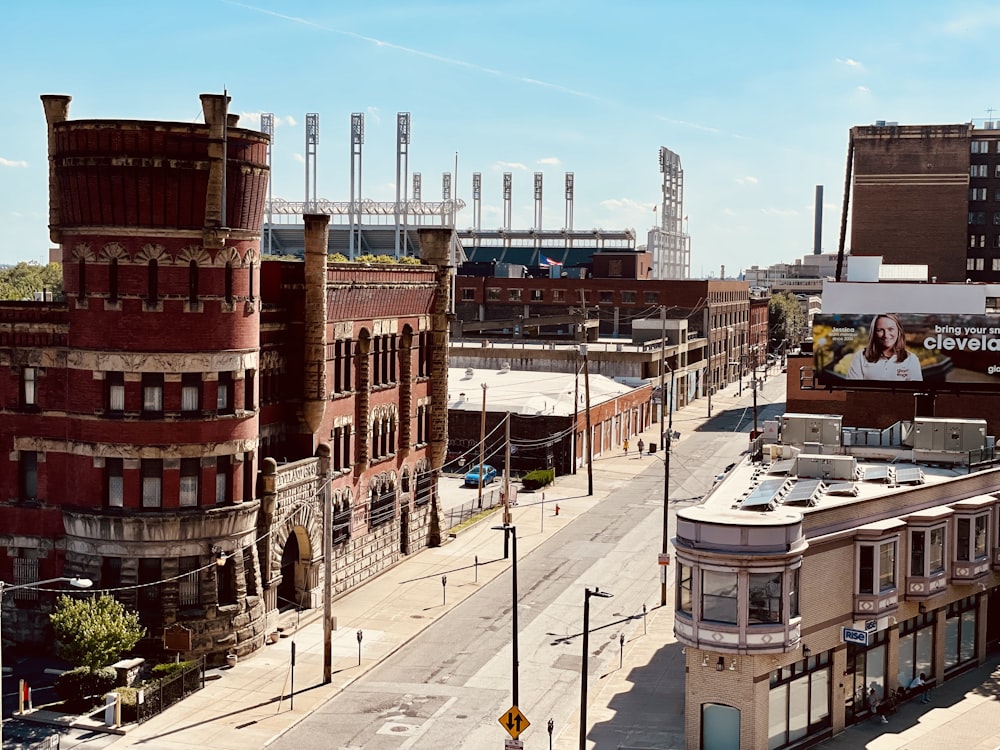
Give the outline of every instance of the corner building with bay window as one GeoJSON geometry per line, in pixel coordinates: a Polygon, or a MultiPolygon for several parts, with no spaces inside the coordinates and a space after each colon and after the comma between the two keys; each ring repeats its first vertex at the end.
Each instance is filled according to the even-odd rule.
{"type": "MultiPolygon", "coordinates": [[[[686,685],[685,725],[688,748],[794,748],[811,746],[873,717],[866,697],[872,688],[881,700],[923,672],[934,686],[980,664],[1000,639],[1000,469],[968,472],[968,453],[936,454],[932,464],[906,444],[867,452],[845,445],[839,436],[839,416],[785,415],[781,421],[827,422],[834,427],[825,443],[791,441],[782,427],[783,443],[764,447],[764,461],[740,463],[713,491],[701,506],[678,510],[675,550],[675,636],[685,649],[686,685]],[[896,461],[888,465],[869,456],[896,452],[896,461]]],[[[918,427],[940,428],[947,420],[926,419],[918,427]]],[[[971,425],[985,437],[985,421],[971,425]]]]}
{"type": "MultiPolygon", "coordinates": [[[[327,262],[327,216],[306,216],[306,262],[261,262],[261,229],[268,182],[267,135],[239,127],[225,96],[202,95],[204,124],[123,120],[69,120],[68,96],[42,96],[48,128],[50,234],[62,251],[64,298],[56,301],[0,303],[0,577],[13,586],[60,576],[85,576],[138,612],[149,637],[144,647],[157,649],[165,628],[180,625],[191,633],[191,655],[247,654],[262,646],[284,607],[316,608],[327,585],[335,595],[362,583],[404,556],[440,541],[436,478],[447,442],[447,359],[451,229],[420,229],[421,264],[368,267],[327,262]],[[333,580],[323,581],[324,546],[332,547],[333,580]],[[331,509],[329,529],[322,519],[327,501],[331,509]]],[[[13,642],[44,642],[53,593],[24,588],[3,598],[4,637],[13,642]]]]}

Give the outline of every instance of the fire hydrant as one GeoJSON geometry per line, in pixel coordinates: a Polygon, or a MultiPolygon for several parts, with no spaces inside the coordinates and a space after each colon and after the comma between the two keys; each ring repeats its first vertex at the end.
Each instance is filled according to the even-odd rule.
{"type": "Polygon", "coordinates": [[[555,506],[555,515],[558,516],[560,511],[560,507],[557,503],[555,506]]]}

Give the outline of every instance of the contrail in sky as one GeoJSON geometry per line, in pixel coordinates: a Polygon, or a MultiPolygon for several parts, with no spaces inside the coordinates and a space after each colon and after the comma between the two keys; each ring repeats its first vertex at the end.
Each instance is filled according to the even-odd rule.
{"type": "Polygon", "coordinates": [[[222,0],[226,3],[294,23],[304,25],[369,43],[379,47],[383,47],[442,63],[481,72],[487,74],[557,91],[573,96],[599,102],[604,101],[601,97],[557,84],[531,78],[512,75],[496,69],[404,46],[354,32],[329,27],[304,18],[283,14],[276,11],[239,2],[235,0],[222,0]]]}

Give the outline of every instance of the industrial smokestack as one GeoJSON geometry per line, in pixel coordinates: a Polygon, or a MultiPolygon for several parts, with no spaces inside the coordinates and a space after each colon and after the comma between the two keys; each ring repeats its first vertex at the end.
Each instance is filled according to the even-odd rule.
{"type": "Polygon", "coordinates": [[[817,185],[815,189],[814,226],[814,244],[813,255],[819,255],[822,251],[822,225],[823,203],[823,185],[817,185]]]}

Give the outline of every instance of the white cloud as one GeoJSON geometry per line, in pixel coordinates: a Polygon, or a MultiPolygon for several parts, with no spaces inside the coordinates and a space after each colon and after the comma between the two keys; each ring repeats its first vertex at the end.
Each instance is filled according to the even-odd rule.
{"type": "Polygon", "coordinates": [[[761,209],[761,213],[767,216],[780,217],[785,217],[783,218],[798,216],[799,212],[794,209],[781,209],[770,207],[768,208],[761,209]]]}
{"type": "Polygon", "coordinates": [[[537,159],[537,163],[543,165],[549,165],[558,166],[562,164],[561,160],[556,157],[545,157],[538,160],[537,159]]]}
{"type": "Polygon", "coordinates": [[[602,207],[618,211],[622,210],[629,211],[633,211],[637,210],[644,211],[651,211],[656,204],[652,203],[639,202],[629,198],[621,198],[619,199],[607,199],[600,202],[602,207]]]}
{"type": "Polygon", "coordinates": [[[297,122],[295,118],[290,115],[285,116],[276,118],[276,124],[285,124],[289,126],[296,126],[297,122]]]}
{"type": "Polygon", "coordinates": [[[745,176],[743,177],[738,177],[734,179],[737,184],[744,185],[757,185],[759,182],[758,178],[751,176],[745,176]]]}
{"type": "Polygon", "coordinates": [[[301,163],[305,164],[305,159],[303,155],[299,153],[295,153],[294,155],[293,153],[293,159],[298,162],[301,163]]]}
{"type": "Polygon", "coordinates": [[[367,114],[369,118],[373,121],[375,125],[380,125],[382,120],[379,108],[372,106],[367,107],[367,114]]]}
{"type": "Polygon", "coordinates": [[[862,85],[860,85],[856,87],[857,92],[861,93],[862,94],[868,94],[870,93],[870,89],[866,86],[862,85]]]}
{"type": "Polygon", "coordinates": [[[715,127],[705,125],[698,123],[688,121],[673,119],[658,115],[656,119],[672,124],[690,128],[706,132],[719,134],[723,131],[715,127]]]}
{"type": "Polygon", "coordinates": [[[22,160],[18,161],[10,160],[0,157],[0,167],[28,168],[28,162],[22,160]]]}
{"type": "Polygon", "coordinates": [[[942,26],[944,32],[953,35],[981,35],[992,27],[1000,26],[1000,9],[982,7],[965,15],[959,16],[942,26]]]}
{"type": "Polygon", "coordinates": [[[524,163],[515,162],[497,161],[493,166],[494,169],[499,170],[514,170],[527,171],[528,167],[524,163]]]}
{"type": "Polygon", "coordinates": [[[858,71],[864,71],[864,66],[860,62],[851,58],[835,58],[835,62],[841,64],[858,71]]]}
{"type": "Polygon", "coordinates": [[[734,217],[737,215],[736,211],[730,208],[726,208],[722,210],[725,216],[734,217]]]}
{"type": "MultiPolygon", "coordinates": [[[[240,122],[240,126],[249,129],[259,129],[261,120],[262,112],[239,112],[240,122]]],[[[281,125],[294,126],[297,124],[295,118],[291,116],[282,116],[274,115],[274,124],[276,128],[281,125]]]]}

